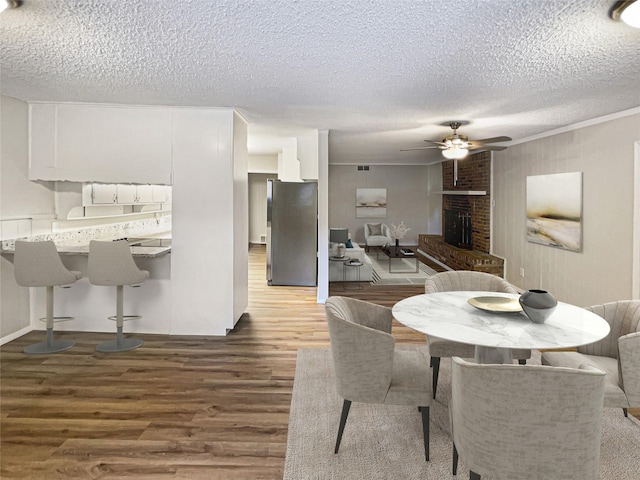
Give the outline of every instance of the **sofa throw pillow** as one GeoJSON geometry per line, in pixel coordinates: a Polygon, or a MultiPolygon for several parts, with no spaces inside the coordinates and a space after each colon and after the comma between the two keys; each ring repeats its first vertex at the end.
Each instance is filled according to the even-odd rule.
{"type": "Polygon", "coordinates": [[[378,224],[367,224],[368,226],[369,231],[369,235],[374,236],[378,235],[376,236],[382,235],[382,227],[381,223],[376,223],[378,224]]]}
{"type": "Polygon", "coordinates": [[[352,243],[351,239],[348,239],[347,243],[345,244],[346,246],[346,248],[354,248],[352,243]]]}

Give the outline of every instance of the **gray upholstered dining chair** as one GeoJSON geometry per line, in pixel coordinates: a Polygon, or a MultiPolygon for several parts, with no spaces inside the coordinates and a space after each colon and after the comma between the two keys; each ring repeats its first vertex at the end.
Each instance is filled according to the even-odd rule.
{"type": "Polygon", "coordinates": [[[391,309],[363,301],[344,297],[333,296],[327,300],[325,306],[329,330],[334,374],[337,392],[344,400],[335,449],[334,453],[338,453],[342,436],[352,402],[393,405],[417,406],[421,412],[424,439],[425,459],[429,461],[429,409],[431,392],[429,387],[426,348],[420,347],[395,347],[395,338],[391,335],[392,319],[391,309]]]}
{"type": "Polygon", "coordinates": [[[450,414],[453,442],[453,475],[457,473],[458,456],[470,470],[470,480],[480,479],[482,475],[508,479],[537,479],[595,480],[599,478],[600,449],[605,376],[605,372],[586,364],[579,369],[559,368],[537,365],[526,366],[478,364],[452,357],[452,397],[450,405],[450,414]]]}
{"type": "Polygon", "coordinates": [[[116,322],[116,339],[100,343],[96,347],[97,351],[107,353],[120,352],[134,349],[144,344],[141,340],[133,338],[123,338],[123,321],[143,318],[138,315],[123,315],[123,285],[137,286],[149,278],[149,272],[138,268],[133,258],[129,245],[126,240],[112,241],[101,241],[91,240],[90,245],[88,267],[88,274],[90,282],[95,285],[110,286],[116,286],[116,315],[107,318],[116,322]]]}
{"type": "MultiPolygon", "coordinates": [[[[435,274],[425,281],[425,294],[452,291],[479,291],[500,292],[517,294],[515,287],[505,280],[494,275],[482,272],[468,271],[448,271],[435,274]]],[[[473,358],[475,354],[475,346],[427,335],[427,342],[429,346],[430,364],[433,368],[432,377],[432,386],[433,396],[435,400],[439,373],[440,359],[444,357],[451,357],[456,356],[464,358],[473,358]]],[[[513,358],[518,360],[520,364],[526,364],[526,360],[531,357],[531,350],[525,349],[512,349],[513,358]]]]}
{"type": "Polygon", "coordinates": [[[640,300],[626,300],[593,306],[586,309],[603,317],[610,325],[611,329],[608,335],[600,341],[580,347],[574,352],[542,352],[542,363],[546,365],[575,368],[582,364],[592,365],[603,370],[607,373],[605,384],[604,407],[623,407],[624,416],[628,416],[628,407],[640,407],[640,300]]]}
{"type": "Polygon", "coordinates": [[[46,317],[42,318],[46,323],[46,341],[27,346],[23,351],[28,354],[45,354],[61,352],[72,347],[75,342],[68,340],[54,340],[53,334],[54,322],[59,321],[72,320],[74,317],[64,316],[54,316],[54,286],[67,286],[74,283],[82,277],[82,272],[68,270],[62,262],[54,242],[50,240],[33,242],[21,240],[16,240],[15,244],[14,267],[14,275],[18,285],[29,287],[46,287],[46,317]]]}

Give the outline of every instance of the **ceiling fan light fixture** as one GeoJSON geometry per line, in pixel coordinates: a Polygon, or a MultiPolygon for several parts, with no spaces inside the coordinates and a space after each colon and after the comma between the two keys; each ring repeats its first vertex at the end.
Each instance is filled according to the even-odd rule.
{"type": "Polygon", "coordinates": [[[611,11],[611,18],[617,21],[621,21],[634,28],[640,28],[640,1],[636,0],[621,0],[616,3],[611,11]]]}
{"type": "Polygon", "coordinates": [[[454,145],[449,148],[442,151],[442,155],[446,158],[450,160],[454,160],[463,159],[468,155],[468,149],[459,147],[458,145],[454,145]]]}

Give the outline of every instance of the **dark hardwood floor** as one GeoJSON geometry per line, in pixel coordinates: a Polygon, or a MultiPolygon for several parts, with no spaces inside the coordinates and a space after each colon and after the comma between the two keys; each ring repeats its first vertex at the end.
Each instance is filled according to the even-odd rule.
{"type": "MultiPolygon", "coordinates": [[[[116,354],[102,354],[94,350],[96,343],[112,338],[112,334],[69,332],[57,336],[76,340],[76,346],[67,352],[44,356],[26,356],[21,350],[27,345],[41,340],[43,332],[32,332],[3,346],[0,352],[0,478],[5,479],[228,479],[274,479],[282,477],[286,450],[288,418],[297,349],[329,347],[329,340],[323,306],[316,304],[316,288],[266,287],[264,247],[251,247],[249,274],[250,290],[248,311],[226,337],[135,335],[145,341],[142,348],[116,354]]],[[[389,306],[403,298],[423,292],[423,286],[401,287],[372,286],[363,282],[363,290],[344,290],[341,284],[330,284],[330,294],[352,296],[389,306]]],[[[393,332],[399,343],[423,343],[424,336],[396,323],[393,332]]]]}
{"type": "MultiPolygon", "coordinates": [[[[116,354],[105,354],[94,351],[95,345],[114,335],[82,332],[59,333],[56,337],[76,340],[76,346],[64,353],[42,356],[26,356],[21,350],[27,345],[41,340],[43,332],[32,332],[3,346],[0,353],[1,378],[0,419],[0,478],[5,479],[110,479],[121,478],[178,479],[274,479],[282,477],[286,447],[288,419],[297,349],[328,347],[329,341],[323,305],[316,304],[316,288],[268,287],[265,280],[265,247],[253,247],[250,252],[250,282],[249,307],[235,329],[225,337],[201,337],[138,335],[145,342],[142,348],[116,354]]],[[[340,284],[330,286],[332,294],[353,294],[381,304],[391,305],[400,299],[421,292],[423,288],[375,287],[363,283],[362,291],[343,291],[340,284]]],[[[393,331],[399,342],[424,342],[423,336],[397,324],[393,331]]]]}

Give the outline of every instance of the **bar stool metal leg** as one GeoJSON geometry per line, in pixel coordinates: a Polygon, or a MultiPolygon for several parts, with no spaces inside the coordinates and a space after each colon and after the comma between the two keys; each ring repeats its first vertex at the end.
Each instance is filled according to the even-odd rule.
{"type": "Polygon", "coordinates": [[[71,348],[76,343],[70,340],[54,340],[53,335],[53,328],[54,320],[57,318],[61,320],[69,320],[74,317],[54,317],[53,298],[53,286],[46,286],[46,341],[30,345],[24,348],[23,352],[29,354],[44,354],[57,353],[71,348]]]}
{"type": "Polygon", "coordinates": [[[107,353],[111,353],[131,350],[139,347],[143,345],[143,341],[133,338],[123,338],[123,321],[128,320],[139,319],[143,317],[136,315],[123,315],[123,285],[116,286],[117,298],[117,312],[116,316],[108,317],[111,320],[115,320],[117,323],[117,330],[116,339],[101,343],[96,346],[96,351],[107,353]]]}

